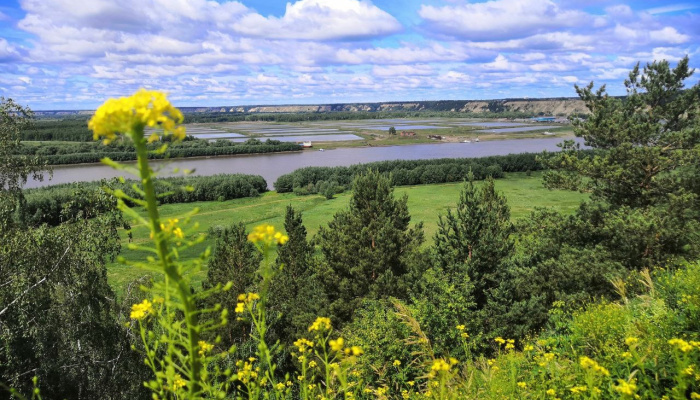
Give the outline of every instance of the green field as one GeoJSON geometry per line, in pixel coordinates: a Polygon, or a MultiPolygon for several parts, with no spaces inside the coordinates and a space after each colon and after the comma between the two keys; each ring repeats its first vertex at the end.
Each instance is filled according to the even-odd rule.
{"type": "MultiPolygon", "coordinates": [[[[288,204],[303,212],[304,223],[311,236],[318,231],[319,226],[327,223],[336,212],[346,207],[350,196],[350,192],[342,193],[332,200],[327,200],[319,195],[299,196],[289,193],[279,194],[273,191],[256,198],[239,199],[221,202],[205,202],[165,205],[160,208],[163,218],[178,218],[188,213],[195,207],[199,208],[199,213],[191,219],[191,224],[198,223],[199,227],[189,232],[192,236],[206,233],[210,227],[220,226],[224,227],[242,221],[249,228],[266,222],[282,229],[285,209],[288,204]]],[[[496,188],[507,196],[513,219],[525,216],[537,207],[548,207],[566,213],[572,212],[586,196],[580,193],[564,191],[553,191],[543,188],[540,173],[534,173],[529,177],[521,172],[496,181],[496,188]]],[[[413,223],[423,221],[427,242],[431,242],[437,227],[438,215],[445,213],[448,208],[455,208],[463,183],[445,184],[398,187],[394,190],[397,196],[407,195],[409,208],[413,223]]],[[[145,274],[141,269],[114,263],[108,266],[108,276],[111,284],[119,293],[129,282],[145,274]]],[[[148,253],[127,249],[128,242],[126,232],[122,231],[123,244],[122,256],[129,260],[144,260],[148,253]]],[[[132,229],[133,243],[146,245],[149,241],[149,231],[145,226],[134,225],[132,229]]],[[[209,238],[202,243],[180,254],[181,259],[190,259],[196,257],[208,246],[212,246],[214,241],[209,238]]]]}

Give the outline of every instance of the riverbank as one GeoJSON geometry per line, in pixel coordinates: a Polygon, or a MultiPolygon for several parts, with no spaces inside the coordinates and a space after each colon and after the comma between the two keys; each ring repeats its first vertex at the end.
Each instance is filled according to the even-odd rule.
{"type": "MultiPolygon", "coordinates": [[[[176,168],[194,170],[193,175],[214,175],[224,173],[238,173],[260,175],[267,181],[270,189],[279,176],[300,168],[311,166],[348,166],[361,163],[402,159],[407,160],[448,158],[470,158],[518,153],[535,153],[545,151],[559,151],[558,145],[563,139],[549,137],[541,139],[515,139],[495,141],[486,141],[475,143],[432,143],[403,146],[335,148],[324,151],[310,151],[279,153],[272,153],[227,157],[174,159],[166,161],[154,161],[151,166],[163,176],[178,176],[182,174],[173,172],[176,168]]],[[[64,183],[109,179],[124,175],[123,171],[117,171],[105,165],[97,164],[88,165],[81,164],[70,166],[55,166],[52,179],[41,182],[32,180],[27,182],[26,189],[64,183]]],[[[582,144],[582,139],[575,139],[582,144]]]]}

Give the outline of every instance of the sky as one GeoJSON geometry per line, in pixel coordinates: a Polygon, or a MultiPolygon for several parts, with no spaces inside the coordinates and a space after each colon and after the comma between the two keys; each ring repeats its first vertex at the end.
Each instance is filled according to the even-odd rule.
{"type": "MultiPolygon", "coordinates": [[[[68,109],[94,109],[109,97],[126,96],[141,88],[166,91],[176,106],[222,106],[264,104],[307,104],[456,99],[468,100],[519,97],[575,97],[574,84],[606,84],[610,94],[624,94],[624,79],[637,62],[669,61],[672,65],[688,54],[692,67],[700,67],[700,0],[609,1],[605,0],[295,0],[290,2],[266,0],[0,0],[0,96],[9,97],[35,110],[68,109]]],[[[687,83],[697,83],[700,70],[687,83]]]]}

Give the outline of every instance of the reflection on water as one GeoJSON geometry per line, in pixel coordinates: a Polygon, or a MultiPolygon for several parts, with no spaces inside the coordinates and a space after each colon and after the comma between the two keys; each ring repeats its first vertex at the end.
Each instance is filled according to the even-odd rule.
{"type": "MultiPolygon", "coordinates": [[[[405,159],[415,160],[420,159],[455,158],[467,157],[471,158],[516,153],[551,151],[560,150],[556,145],[563,140],[559,138],[545,138],[543,139],[531,139],[488,141],[476,143],[449,143],[412,145],[381,147],[341,148],[322,152],[311,149],[299,152],[221,157],[180,159],[153,162],[154,167],[160,169],[163,176],[173,176],[167,172],[176,167],[180,168],[195,169],[195,175],[211,175],[223,173],[240,173],[261,175],[266,179],[270,188],[278,177],[299,168],[310,166],[348,166],[354,164],[388,160],[405,159]]],[[[121,176],[124,172],[114,170],[107,165],[89,165],[55,166],[52,180],[42,182],[28,181],[27,188],[80,181],[90,181],[121,176]]],[[[583,145],[581,139],[575,140],[583,145]]]]}

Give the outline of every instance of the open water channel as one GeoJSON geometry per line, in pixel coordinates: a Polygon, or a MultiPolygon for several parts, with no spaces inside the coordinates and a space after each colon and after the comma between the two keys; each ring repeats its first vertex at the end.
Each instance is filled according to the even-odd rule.
{"type": "MultiPolygon", "coordinates": [[[[224,173],[239,173],[260,175],[265,178],[270,188],[278,177],[299,168],[310,166],[347,166],[360,163],[402,159],[409,160],[447,158],[471,158],[518,153],[549,151],[558,151],[557,143],[563,142],[561,138],[545,138],[541,139],[520,139],[491,141],[472,143],[449,143],[375,147],[343,148],[321,151],[317,148],[297,152],[202,158],[177,159],[168,161],[153,161],[154,168],[160,170],[162,176],[174,176],[171,171],[175,168],[196,170],[194,175],[212,175],[224,173]]],[[[81,164],[54,167],[53,177],[42,182],[29,181],[25,187],[31,188],[63,183],[97,180],[121,176],[125,173],[100,164],[81,164]]]]}

